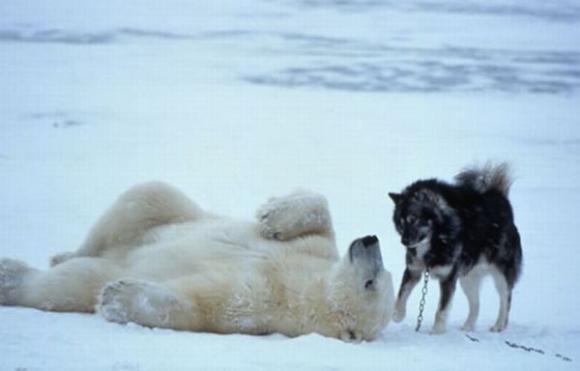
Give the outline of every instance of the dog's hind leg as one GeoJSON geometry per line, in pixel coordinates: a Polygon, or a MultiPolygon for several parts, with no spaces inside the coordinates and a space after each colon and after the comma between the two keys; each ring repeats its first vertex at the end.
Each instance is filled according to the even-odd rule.
{"type": "Polygon", "coordinates": [[[460,284],[467,298],[469,306],[469,314],[461,330],[469,332],[473,330],[479,314],[480,305],[479,298],[482,275],[477,269],[473,269],[465,276],[460,278],[460,284]]]}
{"type": "Polygon", "coordinates": [[[496,267],[492,267],[491,272],[495,285],[499,295],[500,306],[498,316],[495,324],[490,329],[490,331],[495,332],[500,332],[504,330],[507,326],[509,318],[509,313],[511,305],[512,289],[509,284],[504,274],[496,267]]]}
{"type": "Polygon", "coordinates": [[[106,250],[115,249],[121,253],[144,243],[144,239],[148,231],[155,227],[168,224],[181,223],[194,220],[203,215],[203,211],[180,191],[169,185],[159,182],[149,182],[132,187],[120,196],[116,202],[104,213],[91,229],[85,241],[77,251],[65,253],[54,256],[51,260],[52,267],[74,257],[85,256],[96,257],[101,256],[106,250]]]}

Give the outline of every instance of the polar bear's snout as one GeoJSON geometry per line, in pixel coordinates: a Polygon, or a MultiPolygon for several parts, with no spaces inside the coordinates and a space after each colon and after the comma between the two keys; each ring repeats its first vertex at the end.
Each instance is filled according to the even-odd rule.
{"type": "Polygon", "coordinates": [[[366,247],[372,246],[373,245],[378,244],[378,238],[374,235],[370,236],[367,236],[361,239],[362,244],[366,247]]]}
{"type": "Polygon", "coordinates": [[[374,267],[376,272],[384,269],[379,241],[377,237],[373,235],[374,236],[366,236],[353,241],[349,249],[349,256],[351,263],[358,262],[374,267]]]}

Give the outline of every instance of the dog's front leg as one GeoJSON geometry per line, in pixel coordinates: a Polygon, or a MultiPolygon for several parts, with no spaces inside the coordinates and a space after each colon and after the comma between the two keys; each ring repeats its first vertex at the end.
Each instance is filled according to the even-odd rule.
{"type": "Polygon", "coordinates": [[[446,324],[448,313],[450,309],[451,305],[451,301],[454,294],[457,282],[457,275],[455,272],[451,272],[447,277],[440,279],[440,299],[438,309],[436,313],[435,322],[431,334],[443,334],[446,330],[446,324]]]}
{"type": "Polygon", "coordinates": [[[413,270],[406,268],[403,275],[399,292],[397,298],[397,300],[393,317],[393,321],[397,322],[401,322],[405,318],[406,312],[406,304],[411,292],[420,280],[422,271],[420,270],[413,270]]]}

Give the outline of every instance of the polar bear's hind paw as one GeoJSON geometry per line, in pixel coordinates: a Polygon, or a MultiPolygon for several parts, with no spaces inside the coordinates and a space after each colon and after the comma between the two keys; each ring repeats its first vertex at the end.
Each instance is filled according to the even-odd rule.
{"type": "Polygon", "coordinates": [[[27,265],[19,260],[9,259],[0,259],[0,305],[15,305],[16,296],[24,278],[32,269],[27,265]]]}

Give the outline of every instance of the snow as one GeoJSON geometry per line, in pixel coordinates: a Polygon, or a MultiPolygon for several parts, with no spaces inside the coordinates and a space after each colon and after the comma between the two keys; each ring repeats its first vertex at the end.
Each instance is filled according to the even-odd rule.
{"type": "Polygon", "coordinates": [[[404,267],[403,249],[391,221],[392,205],[386,192],[399,190],[417,178],[435,176],[450,180],[464,165],[489,159],[511,161],[517,176],[510,195],[524,246],[524,274],[515,291],[510,326],[501,334],[488,333],[499,307],[491,280],[486,281],[482,293],[482,310],[472,342],[458,329],[467,314],[467,302],[458,288],[446,335],[430,336],[438,293],[436,281],[431,281],[422,333],[413,332],[420,290],[413,291],[404,323],[389,325],[378,341],[353,345],[315,335],[291,339],[278,335],[260,337],[186,333],[112,324],[94,315],[51,313],[28,309],[0,307],[0,370],[319,369],[504,369],[515,370],[576,369],[580,358],[577,234],[580,198],[580,103],[580,8],[576,1],[458,1],[301,0],[259,1],[96,1],[80,5],[78,1],[3,0],[0,9],[0,256],[21,259],[39,268],[47,267],[50,255],[77,247],[92,223],[120,192],[138,182],[157,178],[179,186],[204,208],[249,219],[266,199],[302,187],[327,195],[341,251],[356,237],[372,233],[380,237],[384,263],[398,283],[404,267]],[[545,355],[507,347],[505,340],[544,350],[545,355]],[[556,353],[573,359],[564,362],[556,353]]]}

